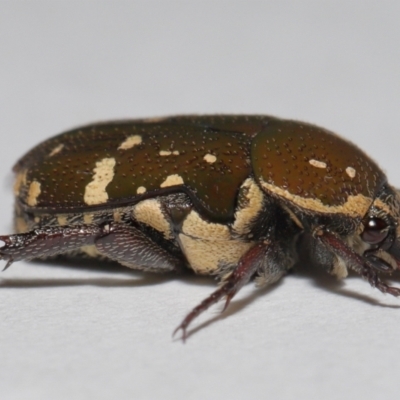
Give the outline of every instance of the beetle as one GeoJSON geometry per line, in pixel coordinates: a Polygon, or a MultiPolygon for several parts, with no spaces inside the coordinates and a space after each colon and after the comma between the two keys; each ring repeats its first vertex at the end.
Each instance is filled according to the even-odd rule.
{"type": "Polygon", "coordinates": [[[198,274],[215,275],[222,285],[189,313],[175,331],[181,330],[183,341],[187,336],[187,328],[194,318],[224,297],[226,307],[243,285],[254,279],[260,285],[269,285],[279,280],[306,254],[307,260],[339,278],[344,278],[351,268],[382,292],[399,297],[400,289],[381,281],[380,274],[388,274],[400,268],[400,193],[390,185],[381,169],[359,148],[329,131],[307,123],[259,115],[212,115],[208,116],[186,116],[100,123],[71,130],[43,142],[24,155],[15,165],[15,234],[1,236],[0,258],[7,261],[6,270],[14,261],[48,257],[64,254],[72,256],[85,255],[113,260],[132,269],[154,272],[181,271],[187,267],[198,274]]]}

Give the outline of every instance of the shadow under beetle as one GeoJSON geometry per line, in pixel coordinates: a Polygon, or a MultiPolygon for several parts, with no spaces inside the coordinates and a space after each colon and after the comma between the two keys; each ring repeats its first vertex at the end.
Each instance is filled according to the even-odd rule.
{"type": "Polygon", "coordinates": [[[84,255],[114,260],[130,268],[154,272],[179,271],[187,267],[199,274],[213,274],[221,280],[221,286],[190,312],[178,327],[185,340],[187,328],[194,318],[220,299],[225,298],[225,308],[243,285],[253,278],[260,285],[267,285],[277,281],[299,260],[299,254],[306,252],[309,260],[339,278],[344,278],[349,268],[354,270],[380,291],[399,297],[400,289],[389,286],[380,279],[379,274],[388,274],[400,268],[400,193],[390,185],[381,169],[357,147],[327,130],[305,123],[265,116],[181,116],[168,118],[100,123],[75,129],[49,139],[28,152],[15,166],[15,222],[16,234],[1,236],[0,258],[7,261],[6,269],[14,261],[54,256],[59,254],[84,255]]]}

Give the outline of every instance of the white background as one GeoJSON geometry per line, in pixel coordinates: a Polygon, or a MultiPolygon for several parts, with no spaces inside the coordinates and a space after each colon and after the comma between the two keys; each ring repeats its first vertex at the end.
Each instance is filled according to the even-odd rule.
{"type": "MultiPolygon", "coordinates": [[[[12,166],[19,156],[40,141],[73,126],[99,120],[190,113],[260,113],[304,120],[329,128],[359,144],[378,161],[394,184],[400,186],[399,156],[400,44],[399,1],[215,1],[15,1],[0,1],[0,232],[12,232],[12,166]]],[[[172,331],[191,308],[215,289],[214,280],[196,277],[171,278],[136,274],[124,268],[98,264],[17,263],[0,276],[0,399],[340,399],[398,399],[400,391],[400,300],[384,296],[354,275],[341,284],[320,272],[304,267],[271,289],[258,292],[249,284],[221,317],[216,306],[197,321],[197,329],[185,345],[171,338],[172,331]]]]}

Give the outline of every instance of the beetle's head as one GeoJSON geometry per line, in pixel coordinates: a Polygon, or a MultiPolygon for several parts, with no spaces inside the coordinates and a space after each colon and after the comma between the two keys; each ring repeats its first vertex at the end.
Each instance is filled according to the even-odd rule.
{"type": "Polygon", "coordinates": [[[387,186],[375,200],[360,224],[358,231],[358,240],[364,256],[379,270],[386,272],[393,270],[400,269],[400,191],[387,186]]]}

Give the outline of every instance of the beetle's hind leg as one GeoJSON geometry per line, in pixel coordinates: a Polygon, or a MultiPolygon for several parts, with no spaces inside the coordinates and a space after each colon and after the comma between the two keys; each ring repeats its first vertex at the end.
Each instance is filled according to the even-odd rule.
{"type": "Polygon", "coordinates": [[[56,226],[48,226],[37,228],[25,233],[0,236],[0,259],[7,260],[6,269],[15,261],[49,257],[78,250],[86,246],[95,246],[100,254],[131,268],[157,272],[167,272],[181,269],[183,261],[179,259],[153,241],[138,229],[122,222],[111,222],[103,224],[91,224],[56,226]]]}
{"type": "Polygon", "coordinates": [[[102,235],[102,227],[94,225],[74,225],[70,226],[50,226],[37,228],[25,233],[19,233],[11,235],[0,236],[0,244],[4,244],[0,249],[0,259],[7,260],[6,269],[15,261],[49,257],[78,249],[79,248],[93,243],[94,238],[102,235]]]}
{"type": "Polygon", "coordinates": [[[370,283],[372,287],[375,287],[384,293],[388,293],[394,296],[400,296],[400,288],[390,286],[381,280],[378,275],[378,271],[387,272],[384,267],[383,261],[378,262],[377,260],[373,259],[369,260],[368,257],[363,257],[347,246],[345,242],[333,232],[327,231],[323,226],[314,230],[314,236],[329,249],[335,254],[343,259],[349,267],[358,273],[370,283]]]}
{"type": "Polygon", "coordinates": [[[183,262],[159,245],[138,229],[130,225],[122,223],[112,222],[103,226],[105,234],[95,239],[94,243],[97,249],[101,254],[130,268],[152,272],[161,272],[178,271],[182,270],[183,262]]]}
{"type": "Polygon", "coordinates": [[[180,330],[182,330],[182,339],[184,342],[187,337],[187,329],[190,323],[199,315],[221,299],[225,297],[225,303],[224,310],[227,308],[231,300],[240,289],[256,274],[260,275],[262,281],[266,284],[270,284],[280,279],[291,265],[291,261],[282,252],[278,244],[266,240],[257,244],[244,254],[239,261],[238,265],[225,281],[222,286],[205,299],[188,314],[174,332],[174,336],[180,330]],[[289,260],[290,266],[287,265],[289,260]]]}

